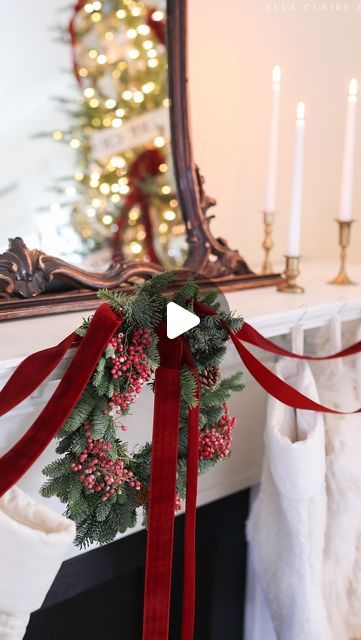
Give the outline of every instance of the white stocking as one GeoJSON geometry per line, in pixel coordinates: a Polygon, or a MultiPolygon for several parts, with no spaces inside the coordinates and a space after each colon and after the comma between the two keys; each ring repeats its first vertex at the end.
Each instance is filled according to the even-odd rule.
{"type": "MultiPolygon", "coordinates": [[[[265,596],[278,640],[330,640],[333,636],[329,626],[323,594],[322,574],[326,519],[325,463],[324,423],[322,414],[309,411],[295,411],[270,397],[268,404],[263,472],[260,490],[252,509],[247,528],[250,547],[250,557],[260,585],[265,596]]],[[[308,396],[317,400],[317,390],[310,368],[306,363],[283,359],[276,364],[276,374],[308,396]]]]}
{"type": "Polygon", "coordinates": [[[21,640],[24,636],[31,612],[38,609],[42,604],[64,558],[67,549],[75,537],[75,526],[73,522],[58,515],[48,508],[38,504],[18,488],[12,487],[0,500],[0,640],[21,640]]]}

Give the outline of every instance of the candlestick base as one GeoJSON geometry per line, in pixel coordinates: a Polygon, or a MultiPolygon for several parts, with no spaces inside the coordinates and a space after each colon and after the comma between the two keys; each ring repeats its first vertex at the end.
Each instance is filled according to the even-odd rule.
{"type": "Polygon", "coordinates": [[[286,260],[286,264],[284,274],[285,278],[285,282],[278,286],[277,290],[280,292],[289,293],[304,293],[304,288],[297,283],[297,279],[300,273],[299,266],[300,256],[285,256],[286,260]]]}
{"type": "Polygon", "coordinates": [[[261,271],[261,275],[268,275],[273,273],[273,268],[272,263],[270,259],[270,254],[272,249],[274,245],[273,240],[273,230],[274,218],[275,212],[267,212],[263,211],[264,233],[264,237],[263,241],[262,246],[264,250],[264,260],[262,264],[261,271]]]}
{"type": "Polygon", "coordinates": [[[354,221],[355,220],[344,220],[336,219],[339,226],[339,235],[340,257],[340,266],[338,275],[334,279],[329,282],[329,284],[344,285],[352,285],[357,284],[350,279],[347,273],[346,268],[347,250],[350,243],[351,231],[351,227],[354,221]]]}

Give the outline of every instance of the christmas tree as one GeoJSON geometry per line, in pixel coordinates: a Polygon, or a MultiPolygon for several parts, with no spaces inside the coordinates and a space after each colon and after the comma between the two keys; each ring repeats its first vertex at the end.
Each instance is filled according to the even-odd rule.
{"type": "Polygon", "coordinates": [[[69,128],[65,131],[53,131],[53,139],[70,145],[76,152],[76,168],[73,186],[68,184],[62,205],[70,207],[72,224],[82,240],[85,252],[99,252],[104,258],[129,259],[139,258],[173,267],[182,264],[185,256],[184,228],[177,200],[173,174],[170,141],[165,14],[159,7],[129,0],[95,0],[89,3],[79,0],[74,10],[67,33],[72,47],[74,75],[77,83],[78,96],[76,100],[61,99],[69,115],[69,128]]]}

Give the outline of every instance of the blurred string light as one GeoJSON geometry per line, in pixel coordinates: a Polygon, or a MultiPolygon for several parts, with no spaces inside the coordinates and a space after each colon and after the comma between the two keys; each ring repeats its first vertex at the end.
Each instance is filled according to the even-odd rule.
{"type": "Polygon", "coordinates": [[[157,136],[154,140],[154,145],[158,148],[163,148],[166,142],[164,137],[162,136],[157,136]]]}
{"type": "Polygon", "coordinates": [[[170,221],[171,221],[175,220],[176,216],[176,215],[175,211],[169,210],[167,210],[163,212],[163,216],[165,220],[170,221]]]}
{"type": "Polygon", "coordinates": [[[137,242],[134,241],[130,243],[130,246],[132,253],[136,254],[140,254],[142,251],[142,245],[138,242],[137,242]]]}
{"type": "Polygon", "coordinates": [[[165,17],[163,12],[159,10],[157,10],[152,13],[152,19],[155,21],[162,21],[164,18],[165,17]]]}

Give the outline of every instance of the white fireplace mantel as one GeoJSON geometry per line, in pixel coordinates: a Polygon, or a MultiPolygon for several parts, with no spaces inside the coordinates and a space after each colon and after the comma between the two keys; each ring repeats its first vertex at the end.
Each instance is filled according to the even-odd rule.
{"type": "MultiPolygon", "coordinates": [[[[335,275],[336,264],[323,263],[304,263],[300,280],[307,290],[301,295],[279,293],[273,288],[237,291],[226,294],[230,308],[235,310],[266,337],[274,337],[287,334],[297,322],[301,322],[306,330],[325,324],[333,314],[339,313],[344,321],[361,319],[361,266],[350,267],[350,275],[360,284],[346,287],[332,286],[326,283],[335,275]]],[[[238,424],[235,430],[232,456],[200,479],[198,504],[204,504],[255,484],[259,481],[263,449],[263,432],[266,402],[266,393],[246,374],[245,378],[246,390],[233,396],[231,403],[231,412],[237,416],[238,424]]],[[[1,322],[0,327],[0,387],[2,387],[20,361],[34,351],[56,344],[75,328],[91,312],[65,314],[1,322]]],[[[67,364],[65,360],[33,395],[10,413],[0,419],[0,453],[5,451],[23,434],[49,398],[67,364]]],[[[125,420],[128,430],[125,435],[132,448],[151,438],[152,392],[145,388],[134,408],[134,413],[125,420]]],[[[33,467],[22,479],[19,485],[37,499],[43,501],[37,492],[44,479],[40,469],[55,456],[53,442],[33,467]]],[[[230,345],[224,363],[224,373],[230,373],[243,368],[234,349],[230,345]]],[[[44,502],[61,513],[64,507],[56,498],[44,502]]],[[[264,362],[272,361],[266,355],[264,362]]],[[[73,555],[79,552],[74,548],[73,555]]]]}

